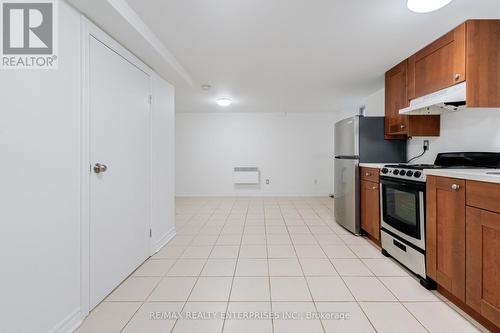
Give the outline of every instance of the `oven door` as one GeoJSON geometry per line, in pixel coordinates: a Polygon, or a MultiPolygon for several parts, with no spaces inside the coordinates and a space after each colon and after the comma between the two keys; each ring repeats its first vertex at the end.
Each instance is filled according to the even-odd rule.
{"type": "Polygon", "coordinates": [[[401,180],[397,180],[381,177],[382,227],[388,231],[413,244],[425,251],[425,183],[401,180]]]}

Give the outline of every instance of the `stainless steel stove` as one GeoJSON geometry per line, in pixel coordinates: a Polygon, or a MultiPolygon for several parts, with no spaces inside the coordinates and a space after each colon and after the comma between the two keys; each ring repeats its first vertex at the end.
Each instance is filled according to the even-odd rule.
{"type": "Polygon", "coordinates": [[[422,284],[431,289],[435,284],[426,276],[425,263],[426,238],[425,233],[425,185],[426,177],[425,170],[433,169],[452,168],[500,168],[500,153],[442,153],[437,156],[434,164],[398,164],[386,165],[381,171],[381,185],[380,189],[381,195],[381,236],[383,253],[396,259],[416,274],[420,276],[422,284]]]}

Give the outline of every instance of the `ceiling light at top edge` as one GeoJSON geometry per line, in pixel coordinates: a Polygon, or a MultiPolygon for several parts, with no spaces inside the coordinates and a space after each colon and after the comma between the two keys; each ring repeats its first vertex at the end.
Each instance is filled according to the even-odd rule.
{"type": "Polygon", "coordinates": [[[452,0],[407,0],[407,5],[408,9],[414,12],[419,13],[427,13],[435,11],[449,4],[452,0]]]}

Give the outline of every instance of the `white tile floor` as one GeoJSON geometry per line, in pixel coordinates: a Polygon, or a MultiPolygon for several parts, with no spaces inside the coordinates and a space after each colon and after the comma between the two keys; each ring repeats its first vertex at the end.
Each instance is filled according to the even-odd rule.
{"type": "Polygon", "coordinates": [[[308,332],[410,332],[479,332],[478,328],[433,293],[422,288],[417,281],[395,262],[382,256],[379,250],[364,238],[353,236],[334,222],[330,198],[177,198],[176,217],[177,235],[171,242],[140,267],[89,315],[77,332],[168,332],[183,333],[238,332],[278,333],[308,332]],[[177,312],[193,314],[203,312],[252,314],[284,314],[285,310],[294,315],[293,319],[275,318],[228,318],[224,319],[217,315],[212,319],[167,318],[151,319],[151,314],[177,312]],[[338,316],[334,318],[304,317],[309,313],[338,316]]]}

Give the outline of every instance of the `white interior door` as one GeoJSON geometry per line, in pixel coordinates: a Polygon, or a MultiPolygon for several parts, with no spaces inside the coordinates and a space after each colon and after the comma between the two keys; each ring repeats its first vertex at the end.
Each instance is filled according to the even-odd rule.
{"type": "Polygon", "coordinates": [[[89,259],[90,281],[90,309],[94,307],[101,301],[125,278],[148,257],[150,245],[150,129],[149,95],[150,91],[150,77],[134,65],[105,45],[91,36],[89,47],[90,79],[90,159],[91,163],[90,192],[90,255],[89,259]],[[104,165],[98,170],[93,169],[97,163],[104,165]]]}

